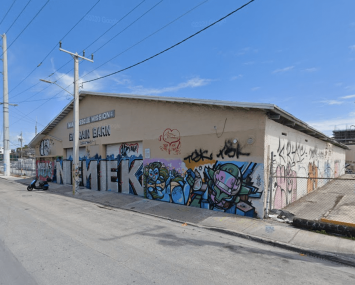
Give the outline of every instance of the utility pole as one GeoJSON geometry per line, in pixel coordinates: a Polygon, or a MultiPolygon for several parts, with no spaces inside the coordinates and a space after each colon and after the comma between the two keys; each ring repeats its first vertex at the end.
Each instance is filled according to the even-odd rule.
{"type": "Polygon", "coordinates": [[[62,49],[61,44],[63,43],[59,42],[59,50],[65,52],[69,54],[73,57],[74,61],[74,119],[74,125],[73,148],[73,159],[72,170],[72,174],[73,196],[77,192],[79,181],[79,81],[78,83],[79,77],[79,59],[85,60],[93,62],[93,54],[91,55],[91,59],[85,58],[85,51],[83,51],[83,56],[78,55],[78,53],[73,53],[62,49]]]}
{"type": "Polygon", "coordinates": [[[10,159],[9,136],[9,118],[8,89],[8,84],[7,61],[7,45],[6,34],[1,35],[1,36],[3,40],[2,48],[3,52],[3,59],[2,57],[3,65],[3,134],[3,143],[4,151],[3,158],[4,176],[10,176],[10,159]]]}
{"type": "Polygon", "coordinates": [[[21,143],[21,149],[20,156],[21,162],[20,160],[21,168],[21,177],[22,175],[22,145],[23,141],[22,132],[21,130],[21,134],[19,139],[18,139],[21,143]]]}
{"type": "Polygon", "coordinates": [[[35,137],[37,134],[37,118],[36,116],[36,120],[35,131],[35,137]]]}

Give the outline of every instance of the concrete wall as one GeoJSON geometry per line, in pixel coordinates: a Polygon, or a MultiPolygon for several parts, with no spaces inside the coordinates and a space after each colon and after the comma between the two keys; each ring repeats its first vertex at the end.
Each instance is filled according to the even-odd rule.
{"type": "Polygon", "coordinates": [[[346,161],[350,163],[355,163],[355,145],[348,145],[349,149],[350,150],[346,150],[346,161]]]}
{"type": "MultiPolygon", "coordinates": [[[[141,195],[151,199],[199,207],[254,217],[263,217],[264,199],[264,141],[266,116],[263,112],[247,110],[173,103],[105,97],[87,96],[80,102],[80,119],[115,109],[115,118],[105,120],[80,126],[80,131],[90,130],[90,137],[80,142],[87,142],[86,149],[89,157],[82,157],[82,167],[81,176],[82,184],[94,190],[106,190],[141,195]],[[93,138],[92,133],[93,128],[110,126],[110,135],[93,138]],[[105,146],[119,143],[118,150],[114,147],[105,146]],[[107,153],[106,148],[114,151],[107,153]]],[[[62,158],[64,154],[63,149],[73,147],[68,135],[74,130],[67,128],[67,123],[72,121],[73,116],[71,111],[49,134],[62,140],[62,149],[52,148],[50,154],[55,160],[54,181],[71,184],[71,161],[62,158]]]]}
{"type": "Polygon", "coordinates": [[[345,150],[336,146],[300,132],[271,120],[267,119],[266,123],[265,152],[265,163],[270,169],[269,175],[273,176],[270,186],[271,188],[266,199],[267,207],[280,209],[329,182],[329,178],[337,177],[345,173],[345,150]],[[289,178],[275,178],[277,177],[287,176],[289,178]],[[269,166],[272,162],[272,167],[269,166]]]}

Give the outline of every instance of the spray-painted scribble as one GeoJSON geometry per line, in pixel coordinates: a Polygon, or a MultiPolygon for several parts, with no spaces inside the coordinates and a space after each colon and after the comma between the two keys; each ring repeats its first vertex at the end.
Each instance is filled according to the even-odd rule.
{"type": "Polygon", "coordinates": [[[221,149],[217,155],[217,158],[224,159],[228,157],[229,158],[240,158],[238,157],[242,155],[244,156],[248,156],[251,154],[242,152],[241,146],[240,146],[239,142],[234,143],[232,140],[226,140],[225,143],[224,147],[221,149]]]}

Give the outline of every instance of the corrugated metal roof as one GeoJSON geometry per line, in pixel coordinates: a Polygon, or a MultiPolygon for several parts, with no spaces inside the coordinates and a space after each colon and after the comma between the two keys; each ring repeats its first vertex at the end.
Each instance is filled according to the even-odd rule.
{"type": "MultiPolygon", "coordinates": [[[[79,95],[79,100],[81,100],[87,95],[108,97],[123,98],[137,100],[157,101],[188,104],[193,104],[215,106],[226,107],[230,108],[251,110],[254,109],[262,111],[266,113],[269,119],[273,120],[279,123],[309,135],[345,149],[350,149],[345,145],[340,143],[322,133],[296,117],[273,104],[261,103],[253,103],[229,101],[184,98],[170,97],[127,94],[102,93],[85,91],[81,91],[79,95]]],[[[29,144],[30,146],[34,146],[40,141],[43,136],[48,134],[73,108],[73,100],[38,134],[29,144]]]]}

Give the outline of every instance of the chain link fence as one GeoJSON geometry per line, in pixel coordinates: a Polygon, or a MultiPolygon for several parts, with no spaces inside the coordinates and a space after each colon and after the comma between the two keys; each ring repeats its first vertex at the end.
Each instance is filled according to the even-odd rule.
{"type": "Polygon", "coordinates": [[[269,182],[269,209],[281,209],[289,212],[293,214],[298,218],[345,225],[351,226],[355,226],[355,175],[351,174],[345,174],[339,177],[334,178],[322,177],[317,177],[314,172],[310,171],[307,177],[298,177],[291,171],[285,171],[281,177],[279,173],[272,173],[269,182]]]}
{"type": "MultiPolygon", "coordinates": [[[[25,158],[21,159],[10,159],[10,172],[12,175],[27,176],[36,176],[36,162],[35,158],[25,158]]],[[[3,164],[3,160],[0,163],[0,172],[3,173],[4,168],[3,164]]]]}

